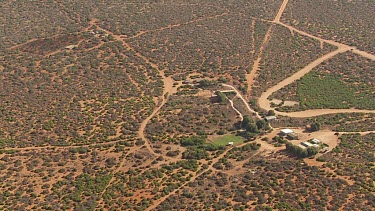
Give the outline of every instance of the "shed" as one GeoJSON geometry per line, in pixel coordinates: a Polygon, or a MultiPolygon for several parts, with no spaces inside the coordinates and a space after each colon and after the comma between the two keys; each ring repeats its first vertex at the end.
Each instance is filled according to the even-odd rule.
{"type": "Polygon", "coordinates": [[[303,149],[307,148],[303,145],[301,144],[300,144],[297,146],[303,149]]]}
{"type": "Polygon", "coordinates": [[[228,146],[233,146],[234,144],[234,142],[228,142],[228,146]]]}
{"type": "Polygon", "coordinates": [[[277,117],[275,116],[266,116],[265,119],[267,122],[273,121],[277,119],[277,117]]]}
{"type": "Polygon", "coordinates": [[[70,46],[66,46],[65,49],[70,50],[72,50],[78,46],[76,45],[68,45],[70,46]]]}
{"type": "Polygon", "coordinates": [[[314,145],[308,142],[303,142],[300,144],[306,147],[310,147],[314,146],[314,145]]]}
{"type": "Polygon", "coordinates": [[[314,144],[320,144],[321,142],[321,141],[315,138],[310,141],[310,142],[314,144]]]}
{"type": "Polygon", "coordinates": [[[285,135],[289,134],[294,133],[294,131],[290,129],[282,129],[281,132],[282,135],[285,135]]]}

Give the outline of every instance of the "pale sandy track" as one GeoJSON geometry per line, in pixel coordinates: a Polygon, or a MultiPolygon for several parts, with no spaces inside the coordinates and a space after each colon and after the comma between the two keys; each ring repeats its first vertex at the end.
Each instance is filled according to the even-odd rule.
{"type": "Polygon", "coordinates": [[[222,86],[224,86],[230,88],[234,91],[236,92],[236,96],[240,98],[243,102],[248,110],[252,113],[253,113],[259,118],[261,118],[257,112],[256,112],[252,109],[251,108],[248,103],[240,93],[234,86],[226,84],[222,84],[222,86]]]}
{"type": "MultiPolygon", "coordinates": [[[[359,50],[354,47],[333,41],[334,40],[329,40],[318,37],[297,29],[293,27],[280,22],[280,19],[288,3],[288,0],[284,0],[273,22],[289,29],[293,33],[295,32],[313,39],[319,40],[322,43],[327,43],[338,47],[338,49],[323,56],[312,62],[302,69],[296,73],[270,88],[265,92],[261,96],[258,101],[260,107],[266,110],[272,110],[268,97],[273,93],[290,84],[299,79],[309,72],[314,68],[323,62],[339,54],[350,50],[351,52],[372,60],[375,60],[375,56],[369,53],[359,50]]],[[[373,110],[345,109],[316,109],[312,110],[309,110],[297,112],[281,112],[275,111],[276,114],[292,117],[310,117],[322,115],[326,114],[343,113],[375,113],[374,109],[373,110]]],[[[271,26],[267,33],[260,49],[259,59],[255,60],[253,68],[250,74],[247,75],[247,80],[251,87],[252,83],[253,85],[255,75],[258,68],[259,63],[261,59],[261,55],[263,50],[271,36],[271,26]]]]}
{"type": "Polygon", "coordinates": [[[346,113],[375,113],[375,110],[368,110],[350,109],[315,109],[311,110],[308,110],[296,112],[281,112],[275,111],[275,113],[281,115],[296,118],[305,118],[312,117],[329,114],[346,113]]]}
{"type": "Polygon", "coordinates": [[[280,22],[280,19],[288,3],[288,0],[284,0],[281,6],[280,7],[280,8],[274,20],[275,23],[280,22]]]}
{"type": "Polygon", "coordinates": [[[243,116],[241,112],[234,107],[234,104],[232,100],[228,99],[228,101],[229,101],[232,108],[240,117],[242,123],[243,120],[243,116]]]}

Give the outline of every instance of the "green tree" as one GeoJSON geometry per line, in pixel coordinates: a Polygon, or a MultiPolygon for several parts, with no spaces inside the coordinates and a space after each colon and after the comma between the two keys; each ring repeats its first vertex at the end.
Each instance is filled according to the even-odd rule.
{"type": "Polygon", "coordinates": [[[310,129],[311,132],[319,131],[321,128],[321,124],[319,122],[315,122],[311,124],[310,129]]]}

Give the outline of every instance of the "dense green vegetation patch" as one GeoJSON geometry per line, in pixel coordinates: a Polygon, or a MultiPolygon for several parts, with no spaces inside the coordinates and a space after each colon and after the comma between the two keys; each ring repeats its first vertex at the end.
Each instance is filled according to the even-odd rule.
{"type": "Polygon", "coordinates": [[[305,108],[330,108],[345,109],[353,107],[363,109],[375,109],[375,99],[371,96],[367,95],[367,93],[359,92],[358,87],[344,83],[339,77],[329,75],[325,76],[319,75],[316,72],[312,72],[303,77],[298,83],[297,95],[302,107],[305,108]]]}

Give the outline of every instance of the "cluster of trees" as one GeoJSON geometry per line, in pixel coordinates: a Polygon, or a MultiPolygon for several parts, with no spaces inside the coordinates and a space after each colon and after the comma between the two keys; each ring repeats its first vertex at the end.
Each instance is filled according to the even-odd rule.
{"type": "Polygon", "coordinates": [[[289,142],[287,142],[286,145],[286,150],[292,154],[300,158],[310,157],[311,156],[316,155],[319,151],[320,150],[316,147],[311,146],[304,149],[300,147],[289,142]]]}
{"type": "Polygon", "coordinates": [[[219,91],[216,91],[215,93],[217,96],[217,102],[220,103],[228,102],[228,100],[227,96],[223,93],[219,91]]]}
{"type": "Polygon", "coordinates": [[[196,136],[184,136],[180,138],[180,142],[181,146],[198,146],[202,145],[206,142],[207,136],[198,136],[194,135],[196,136]]]}
{"type": "Polygon", "coordinates": [[[321,124],[319,122],[315,122],[311,124],[309,130],[312,132],[319,131],[321,128],[321,124]]]}
{"type": "Polygon", "coordinates": [[[255,121],[248,115],[245,115],[243,121],[237,124],[237,127],[241,128],[239,129],[243,129],[246,131],[242,131],[238,132],[238,134],[248,139],[252,139],[253,138],[258,134],[263,131],[266,131],[270,129],[270,127],[268,123],[264,120],[262,119],[255,121]]]}
{"type": "Polygon", "coordinates": [[[209,155],[206,151],[205,149],[199,148],[188,148],[187,150],[183,152],[182,157],[184,159],[194,159],[198,160],[201,159],[205,159],[209,157],[209,155]]]}

